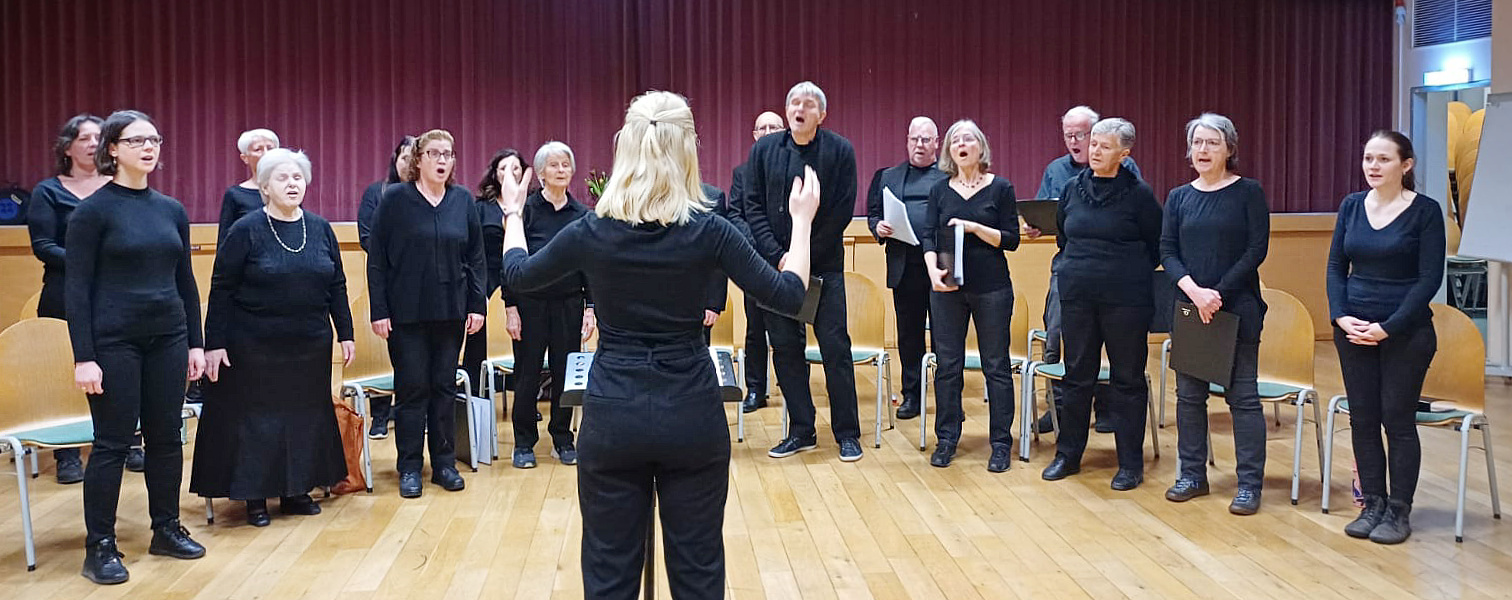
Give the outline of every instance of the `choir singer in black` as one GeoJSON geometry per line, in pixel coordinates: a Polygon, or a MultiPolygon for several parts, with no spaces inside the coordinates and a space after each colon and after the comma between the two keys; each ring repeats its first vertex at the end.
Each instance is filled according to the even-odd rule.
{"type": "Polygon", "coordinates": [[[549,245],[527,256],[524,228],[516,215],[524,203],[523,192],[514,189],[506,228],[505,285],[521,289],[538,288],[581,273],[600,295],[601,335],[584,402],[578,487],[583,521],[582,566],[585,598],[636,599],[645,555],[645,538],[653,497],[659,500],[670,591],[674,598],[713,599],[724,597],[725,572],[721,530],[728,489],[730,442],[717,377],[702,336],[704,289],[713,270],[722,270],[741,288],[776,310],[794,312],[802,305],[809,267],[809,227],[819,203],[819,185],[813,169],[805,169],[806,180],[789,180],[792,235],[782,274],[768,266],[729,222],[709,213],[700,186],[693,116],[683,97],[667,92],[649,92],[632,102],[617,137],[613,173],[594,214],[566,226],[549,245]]]}

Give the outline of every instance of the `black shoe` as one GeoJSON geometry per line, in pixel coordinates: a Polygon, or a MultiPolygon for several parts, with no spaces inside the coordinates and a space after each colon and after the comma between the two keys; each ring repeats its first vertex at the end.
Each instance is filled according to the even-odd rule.
{"type": "Polygon", "coordinates": [[[533,468],[537,466],[536,459],[532,448],[517,448],[513,451],[512,460],[512,465],[518,469],[522,469],[533,468]]]}
{"type": "Polygon", "coordinates": [[[1166,491],[1165,498],[1172,502],[1185,502],[1197,497],[1208,495],[1210,491],[1208,482],[1185,478],[1178,478],[1174,484],[1166,491]]]}
{"type": "Polygon", "coordinates": [[[139,473],[145,471],[145,455],[143,449],[138,447],[134,447],[129,449],[124,465],[126,470],[139,473]]]}
{"type": "Polygon", "coordinates": [[[855,462],[861,460],[863,456],[862,448],[858,439],[854,438],[839,439],[839,457],[842,462],[855,462]]]}
{"type": "Polygon", "coordinates": [[[551,452],[552,457],[559,459],[563,465],[576,465],[578,462],[578,453],[573,444],[569,442],[560,446],[554,446],[551,452]]]}
{"type": "Polygon", "coordinates": [[[56,479],[59,484],[71,484],[81,482],[84,477],[84,470],[78,449],[56,450],[55,457],[57,462],[56,479]]]}
{"type": "Polygon", "coordinates": [[[1119,468],[1111,483],[1111,489],[1118,491],[1128,491],[1137,488],[1143,481],[1142,471],[1130,468],[1119,468]]]}
{"type": "Polygon", "coordinates": [[[389,434],[387,419],[374,419],[367,435],[371,439],[377,440],[387,438],[389,434]]]}
{"type": "Polygon", "coordinates": [[[1351,537],[1363,539],[1369,538],[1374,529],[1381,523],[1385,516],[1387,502],[1385,497],[1366,494],[1364,498],[1365,506],[1355,520],[1344,527],[1344,532],[1351,537]]]}
{"type": "Polygon", "coordinates": [[[812,437],[805,439],[800,439],[796,437],[788,437],[768,451],[768,456],[774,458],[783,458],[791,456],[804,451],[815,449],[817,446],[816,438],[812,437]]]}
{"type": "Polygon", "coordinates": [[[1411,529],[1409,520],[1411,509],[1411,504],[1390,498],[1382,520],[1369,534],[1369,539],[1374,543],[1389,545],[1402,543],[1410,537],[1411,529]]]}
{"type": "Polygon", "coordinates": [[[418,498],[422,495],[420,472],[401,472],[399,479],[399,493],[402,498],[418,498]]]}
{"type": "Polygon", "coordinates": [[[122,562],[123,554],[119,552],[114,537],[107,537],[97,542],[86,546],[86,551],[81,575],[97,584],[108,585],[124,583],[129,579],[129,573],[122,562]]]}
{"type": "Polygon", "coordinates": [[[1036,423],[1036,429],[1037,433],[1044,434],[1054,432],[1054,421],[1051,412],[1048,410],[1043,413],[1036,423]]]}
{"type": "Polygon", "coordinates": [[[153,535],[149,549],[149,554],[167,556],[180,559],[197,559],[203,557],[206,551],[204,547],[190,538],[189,531],[175,519],[166,525],[153,529],[153,535]]]}
{"type": "Polygon", "coordinates": [[[1253,515],[1257,513],[1259,509],[1261,501],[1261,491],[1240,487],[1229,507],[1229,512],[1236,515],[1253,515]]]}
{"type": "Polygon", "coordinates": [[[942,468],[948,467],[951,463],[956,450],[956,445],[945,442],[939,442],[929,461],[931,466],[942,468]]]}
{"type": "Polygon", "coordinates": [[[247,510],[247,521],[249,525],[256,527],[265,527],[271,524],[271,520],[265,500],[250,500],[246,502],[247,510]]]}
{"type": "Polygon", "coordinates": [[[895,417],[899,420],[909,420],[920,416],[920,402],[916,399],[911,399],[905,398],[904,402],[897,408],[895,417]]]}
{"type": "Polygon", "coordinates": [[[1098,433],[1106,434],[1115,432],[1116,428],[1111,417],[1106,416],[1099,414],[1095,419],[1093,429],[1098,433]]]}
{"type": "Polygon", "coordinates": [[[992,453],[987,464],[987,471],[995,473],[1006,472],[1010,467],[1012,461],[1011,444],[992,444],[992,453]]]}
{"type": "Polygon", "coordinates": [[[294,497],[284,497],[280,499],[280,504],[279,509],[282,514],[289,515],[311,516],[320,514],[322,512],[320,506],[307,494],[294,497]]]}
{"type": "Polygon", "coordinates": [[[434,471],[431,478],[431,482],[438,485],[447,491],[453,492],[465,489],[465,481],[455,467],[444,467],[434,471]]]}
{"type": "Polygon", "coordinates": [[[1055,457],[1042,473],[1042,479],[1049,481],[1057,481],[1080,472],[1080,468],[1079,464],[1073,465],[1065,455],[1057,453],[1055,457]]]}
{"type": "Polygon", "coordinates": [[[742,412],[747,413],[751,413],[768,405],[766,395],[753,392],[747,394],[741,405],[742,412]]]}

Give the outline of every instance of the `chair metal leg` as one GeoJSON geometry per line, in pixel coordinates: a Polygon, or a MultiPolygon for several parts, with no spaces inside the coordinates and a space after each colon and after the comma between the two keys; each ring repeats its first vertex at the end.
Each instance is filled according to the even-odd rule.
{"type": "Polygon", "coordinates": [[[784,401],[782,413],[782,439],[786,439],[788,436],[790,424],[789,406],[784,397],[784,401]]]}
{"type": "Polygon", "coordinates": [[[1474,426],[1476,415],[1467,415],[1458,428],[1461,434],[1461,448],[1459,460],[1459,473],[1458,477],[1455,525],[1455,539],[1457,543],[1463,542],[1463,530],[1464,512],[1470,433],[1474,426]]]}
{"type": "Polygon", "coordinates": [[[1161,358],[1160,375],[1159,379],[1160,383],[1159,392],[1159,427],[1164,428],[1166,424],[1166,390],[1171,342],[1169,338],[1162,342],[1160,354],[1161,358]]]}
{"type": "Polygon", "coordinates": [[[7,437],[0,439],[8,448],[15,460],[15,468],[24,538],[24,548],[28,571],[35,571],[37,563],[35,553],[34,538],[30,511],[29,492],[24,453],[24,447],[16,437],[7,437]]]}
{"type": "Polygon", "coordinates": [[[891,369],[891,355],[885,355],[886,363],[884,374],[886,381],[886,392],[884,396],[884,402],[886,407],[889,424],[888,429],[892,430],[896,428],[896,411],[891,407],[898,401],[892,389],[893,380],[891,369]]]}
{"type": "Polygon", "coordinates": [[[39,476],[39,471],[38,458],[39,450],[28,447],[26,449],[26,453],[29,457],[30,461],[30,465],[31,477],[34,479],[39,476]]]}
{"type": "Polygon", "coordinates": [[[1493,516],[1496,520],[1501,518],[1500,504],[1492,446],[1492,435],[1490,431],[1489,421],[1483,416],[1479,424],[1483,438],[1484,450],[1486,457],[1489,487],[1493,511],[1493,516]]]}
{"type": "Polygon", "coordinates": [[[367,434],[371,427],[372,416],[370,398],[360,385],[346,385],[344,390],[350,390],[353,394],[354,403],[363,421],[362,442],[362,461],[367,493],[371,494],[373,490],[373,479],[372,472],[370,440],[367,434]]]}
{"type": "Polygon", "coordinates": [[[207,525],[214,525],[214,520],[213,499],[208,497],[205,500],[205,506],[207,525]]]}
{"type": "MultiPolygon", "coordinates": [[[[1020,448],[1020,460],[1027,463],[1030,459],[1031,445],[1031,436],[1037,439],[1037,430],[1032,424],[1033,419],[1032,415],[1036,407],[1035,392],[1035,374],[1039,361],[1029,361],[1024,368],[1021,403],[1022,409],[1020,448]]],[[[1052,410],[1052,419],[1054,419],[1054,411],[1052,410]]]]}
{"type": "Polygon", "coordinates": [[[1333,440],[1335,429],[1335,418],[1338,413],[1339,405],[1346,397],[1342,395],[1332,397],[1329,403],[1325,429],[1326,439],[1323,446],[1322,487],[1321,509],[1323,514],[1328,514],[1331,484],[1331,475],[1333,447],[1333,440]]]}
{"type": "Polygon", "coordinates": [[[927,410],[928,388],[931,379],[932,365],[936,359],[936,354],[927,351],[921,359],[920,376],[919,407],[918,417],[920,421],[919,426],[919,451],[925,451],[927,446],[927,410]]]}
{"type": "Polygon", "coordinates": [[[1294,452],[1290,496],[1291,505],[1297,505],[1299,496],[1301,448],[1303,433],[1303,424],[1304,420],[1303,405],[1307,402],[1308,392],[1304,391],[1296,395],[1293,403],[1296,409],[1294,452]]]}
{"type": "MultiPolygon", "coordinates": [[[[744,350],[743,348],[736,351],[735,355],[736,361],[736,375],[738,379],[742,384],[746,381],[745,376],[745,371],[746,367],[744,359],[744,350]]],[[[737,407],[737,443],[744,443],[745,420],[744,417],[743,400],[741,405],[737,407]]],[[[753,391],[747,389],[747,396],[753,391]]]]}
{"type": "MultiPolygon", "coordinates": [[[[1151,439],[1154,458],[1160,458],[1159,429],[1156,420],[1157,416],[1155,407],[1150,405],[1148,401],[1148,391],[1147,393],[1147,408],[1149,423],[1148,423],[1151,439]]],[[[1146,384],[1148,390],[1150,379],[1148,374],[1145,374],[1146,384]]]]}
{"type": "Polygon", "coordinates": [[[881,448],[881,443],[883,412],[884,393],[883,371],[886,367],[885,351],[874,358],[874,364],[877,369],[875,408],[874,443],[874,448],[881,448]]]}
{"type": "Polygon", "coordinates": [[[1275,424],[1279,429],[1281,422],[1279,416],[1279,403],[1273,403],[1273,417],[1275,424]]]}

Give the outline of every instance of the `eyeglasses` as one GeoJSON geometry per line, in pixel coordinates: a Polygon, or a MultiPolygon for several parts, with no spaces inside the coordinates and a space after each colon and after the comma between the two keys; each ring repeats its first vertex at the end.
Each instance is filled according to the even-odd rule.
{"type": "Polygon", "coordinates": [[[777,132],[784,131],[785,127],[773,125],[759,127],[753,130],[754,134],[764,135],[777,132]]]}
{"type": "Polygon", "coordinates": [[[1089,133],[1068,133],[1063,135],[1063,138],[1068,141],[1083,141],[1089,139],[1089,133]]]}
{"type": "Polygon", "coordinates": [[[423,151],[423,155],[433,160],[439,160],[443,158],[450,160],[455,159],[456,153],[450,150],[444,151],[440,151],[432,149],[423,151]]]}
{"type": "Polygon", "coordinates": [[[910,144],[921,145],[927,145],[932,143],[937,139],[933,137],[923,136],[911,136],[906,139],[910,144]]]}
{"type": "Polygon", "coordinates": [[[1210,148],[1217,149],[1225,146],[1224,140],[1214,139],[1193,139],[1190,144],[1192,148],[1210,148]]]}
{"type": "Polygon", "coordinates": [[[161,147],[164,141],[162,136],[136,136],[119,139],[119,143],[133,149],[140,148],[149,143],[156,147],[161,147]]]}

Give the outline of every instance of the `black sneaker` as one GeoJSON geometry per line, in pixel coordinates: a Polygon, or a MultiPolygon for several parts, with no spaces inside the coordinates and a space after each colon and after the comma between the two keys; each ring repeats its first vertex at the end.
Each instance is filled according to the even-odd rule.
{"type": "Polygon", "coordinates": [[[1142,471],[1130,468],[1119,468],[1111,483],[1111,489],[1118,491],[1129,491],[1138,487],[1143,481],[1142,471]]]}
{"type": "Polygon", "coordinates": [[[1369,538],[1372,542],[1389,545],[1402,543],[1410,537],[1411,529],[1409,520],[1411,509],[1411,504],[1396,499],[1387,500],[1387,507],[1383,517],[1378,525],[1371,531],[1369,538]]]}
{"type": "Polygon", "coordinates": [[[854,438],[847,438],[839,441],[839,457],[842,462],[855,462],[861,460],[863,456],[862,449],[858,439],[854,438]]]}
{"type": "Polygon", "coordinates": [[[431,482],[438,485],[447,491],[454,492],[463,490],[465,487],[465,481],[455,467],[444,467],[438,470],[434,470],[431,478],[431,482]]]}
{"type": "Polygon", "coordinates": [[[948,467],[951,463],[956,450],[956,445],[944,442],[939,442],[929,461],[931,466],[942,468],[948,467]]]}
{"type": "Polygon", "coordinates": [[[800,452],[815,449],[817,446],[816,438],[812,437],[801,440],[795,437],[788,437],[768,451],[768,456],[774,458],[783,458],[792,456],[800,452]]]}
{"type": "Polygon", "coordinates": [[[515,468],[522,469],[533,468],[537,466],[536,459],[532,448],[517,448],[513,451],[512,464],[515,468]]]}
{"type": "Polygon", "coordinates": [[[1369,538],[1374,529],[1379,525],[1385,516],[1386,508],[1386,497],[1367,494],[1364,497],[1365,506],[1355,520],[1344,527],[1344,532],[1351,537],[1363,539],[1369,538]]]}
{"type": "Polygon", "coordinates": [[[143,449],[139,447],[131,447],[128,452],[124,464],[126,470],[139,473],[145,471],[145,455],[143,449]]]}
{"type": "Polygon", "coordinates": [[[992,452],[987,465],[987,471],[995,473],[1006,472],[1010,467],[1012,460],[1011,444],[1000,444],[992,444],[992,452]]]}
{"type": "Polygon", "coordinates": [[[377,440],[387,438],[389,434],[387,420],[382,419],[378,419],[373,421],[367,436],[371,439],[377,440]]]}
{"type": "Polygon", "coordinates": [[[180,559],[197,559],[203,557],[206,551],[204,547],[190,538],[189,533],[176,519],[161,527],[154,528],[149,550],[149,554],[167,556],[180,559]]]}
{"type": "Polygon", "coordinates": [[[1229,512],[1233,514],[1242,516],[1253,515],[1257,513],[1259,509],[1261,500],[1261,491],[1240,487],[1229,507],[1229,512]]]}
{"type": "Polygon", "coordinates": [[[122,562],[123,554],[119,552],[114,537],[107,537],[97,542],[86,546],[86,551],[81,575],[97,584],[108,585],[124,583],[129,579],[129,573],[122,562]]]}
{"type": "Polygon", "coordinates": [[[767,406],[768,404],[766,395],[752,392],[747,394],[741,405],[742,412],[747,413],[751,413],[767,406]]]}
{"type": "Polygon", "coordinates": [[[66,449],[55,451],[54,455],[57,462],[56,479],[59,484],[71,484],[81,482],[84,477],[84,470],[78,449],[66,449]]]}
{"type": "Polygon", "coordinates": [[[399,479],[399,493],[402,498],[417,498],[421,496],[422,492],[420,476],[420,472],[401,472],[399,479]]]}
{"type": "Polygon", "coordinates": [[[578,453],[572,443],[568,443],[560,446],[554,446],[551,452],[551,456],[560,460],[562,464],[570,466],[578,464],[578,453]]]}
{"type": "Polygon", "coordinates": [[[1165,498],[1172,502],[1185,502],[1197,497],[1208,495],[1210,491],[1208,482],[1185,478],[1178,478],[1174,484],[1166,491],[1165,498]]]}

